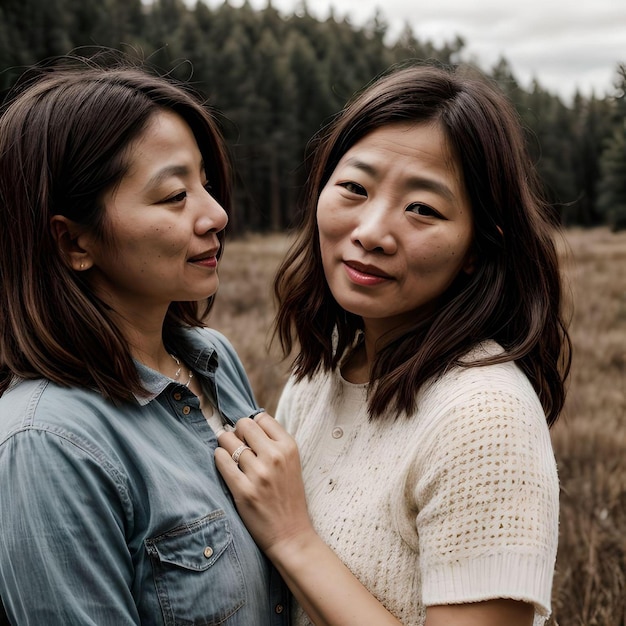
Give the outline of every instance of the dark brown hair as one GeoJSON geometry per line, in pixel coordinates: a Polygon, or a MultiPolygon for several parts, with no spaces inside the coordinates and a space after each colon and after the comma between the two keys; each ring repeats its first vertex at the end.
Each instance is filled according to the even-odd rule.
{"type": "Polygon", "coordinates": [[[515,360],[536,388],[550,425],[556,420],[565,400],[564,384],[571,360],[570,341],[562,317],[561,281],[553,236],[555,228],[548,205],[542,200],[538,178],[528,154],[522,127],[510,102],[483,77],[461,71],[421,65],[392,70],[355,96],[312,143],[314,149],[303,197],[303,221],[294,244],[276,274],[274,289],[279,305],[275,328],[286,356],[300,343],[293,374],[299,379],[336,368],[354,342],[363,323],[359,317],[343,311],[330,292],[323,273],[316,216],[317,199],[340,159],[355,143],[377,128],[400,122],[437,122],[444,131],[451,149],[460,164],[473,211],[475,270],[470,276],[460,276],[445,293],[442,305],[427,319],[388,338],[377,353],[371,374],[372,388],[369,399],[369,414],[374,418],[390,411],[411,413],[415,407],[416,391],[427,380],[459,362],[476,343],[492,338],[505,348],[504,354],[464,366],[515,360]]]}
{"type": "MultiPolygon", "coordinates": [[[[7,388],[13,375],[29,378],[45,377],[62,385],[96,388],[106,397],[116,401],[128,400],[143,390],[127,344],[118,327],[113,323],[107,306],[93,295],[86,281],[66,263],[58,249],[50,227],[51,216],[62,215],[95,232],[106,243],[107,235],[103,196],[123,179],[128,167],[128,147],[159,110],[171,110],[183,118],[195,135],[216,200],[229,212],[231,192],[230,170],[226,151],[215,118],[188,88],[150,72],[120,57],[113,64],[109,55],[105,63],[73,56],[33,69],[2,109],[0,125],[0,396],[7,388]]],[[[173,329],[182,325],[199,326],[212,305],[213,296],[202,307],[195,302],[175,302],[170,305],[163,329],[164,342],[171,345],[173,329]]]]}

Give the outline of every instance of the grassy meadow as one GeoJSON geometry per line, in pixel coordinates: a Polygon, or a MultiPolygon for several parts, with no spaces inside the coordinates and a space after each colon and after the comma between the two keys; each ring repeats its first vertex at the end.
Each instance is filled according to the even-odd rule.
{"type": "MultiPolygon", "coordinates": [[[[548,626],[626,626],[626,233],[612,233],[605,229],[567,231],[562,254],[572,302],[571,334],[574,346],[574,359],[565,411],[552,432],[561,483],[561,508],[560,541],[553,592],[553,615],[548,626]]],[[[288,363],[281,362],[277,349],[269,346],[273,307],[270,285],[274,270],[288,247],[288,239],[280,234],[228,241],[220,271],[221,283],[216,304],[209,324],[225,333],[238,351],[246,367],[259,402],[272,413],[287,375],[288,363]]]]}

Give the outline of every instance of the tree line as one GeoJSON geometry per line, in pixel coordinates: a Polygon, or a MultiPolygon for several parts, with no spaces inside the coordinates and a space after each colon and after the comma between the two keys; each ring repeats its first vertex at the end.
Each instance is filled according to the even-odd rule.
{"type": "MultiPolygon", "coordinates": [[[[294,222],[308,141],[356,91],[390,66],[418,59],[454,65],[461,61],[465,44],[459,36],[440,46],[418,39],[409,25],[391,41],[384,16],[377,12],[360,27],[332,14],[322,21],[310,14],[304,1],[292,15],[282,15],[269,1],[265,9],[255,10],[247,2],[239,8],[225,2],[213,9],[200,0],[192,7],[179,0],[154,0],[147,4],[139,0],[2,0],[0,7],[0,89],[5,95],[22,71],[32,63],[82,47],[103,46],[119,49],[192,84],[218,113],[232,154],[237,175],[233,228],[238,231],[282,230],[294,222]]],[[[529,88],[522,88],[504,57],[493,68],[482,70],[496,81],[514,102],[528,132],[529,144],[550,198],[564,225],[592,226],[606,223],[617,229],[626,227],[626,64],[616,63],[614,83],[602,97],[577,95],[568,104],[535,81],[529,88]]]]}

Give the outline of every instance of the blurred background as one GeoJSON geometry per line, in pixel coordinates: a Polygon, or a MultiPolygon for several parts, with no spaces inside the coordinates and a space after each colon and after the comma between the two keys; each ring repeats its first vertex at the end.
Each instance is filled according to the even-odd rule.
{"type": "Polygon", "coordinates": [[[571,308],[574,360],[565,412],[552,431],[561,482],[561,525],[550,626],[626,626],[626,3],[621,0],[548,1],[528,0],[521,6],[499,0],[442,0],[422,6],[402,0],[386,0],[382,10],[366,0],[258,0],[247,2],[160,0],[0,0],[0,95],[3,99],[28,65],[82,47],[85,55],[95,46],[113,47],[193,85],[217,112],[237,171],[235,210],[220,271],[221,287],[209,323],[229,336],[241,356],[260,403],[273,412],[290,366],[270,341],[274,308],[270,286],[275,268],[291,242],[291,229],[297,220],[307,142],[354,93],[391,65],[416,60],[474,64],[499,84],[514,102],[526,129],[529,145],[565,235],[559,242],[571,308]]]}
{"type": "Polygon", "coordinates": [[[389,66],[413,59],[474,63],[495,80],[513,100],[527,128],[529,142],[550,197],[563,224],[626,228],[626,3],[616,0],[572,3],[567,0],[528,0],[522,8],[491,0],[464,3],[459,0],[441,0],[425,8],[399,0],[385,1],[385,12],[363,0],[313,0],[296,4],[294,0],[277,0],[256,8],[250,4],[171,0],[4,0],[0,1],[0,90],[6,91],[27,65],[81,46],[103,45],[121,49],[194,85],[222,115],[223,128],[234,156],[239,179],[231,233],[281,231],[294,222],[306,143],[353,94],[389,66]]]}

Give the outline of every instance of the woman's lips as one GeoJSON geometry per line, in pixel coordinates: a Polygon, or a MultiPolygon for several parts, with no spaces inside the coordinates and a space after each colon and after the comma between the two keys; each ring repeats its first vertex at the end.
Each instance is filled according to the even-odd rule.
{"type": "Polygon", "coordinates": [[[217,256],[213,256],[195,260],[189,261],[195,265],[203,266],[204,267],[213,268],[217,267],[217,256]]]}
{"type": "Polygon", "coordinates": [[[188,262],[198,266],[213,268],[217,266],[217,254],[218,250],[211,250],[195,256],[188,259],[188,262]]]}
{"type": "Polygon", "coordinates": [[[349,279],[355,284],[363,286],[370,286],[377,285],[392,279],[393,278],[380,269],[374,266],[368,265],[353,261],[343,261],[344,267],[349,279]]]}

